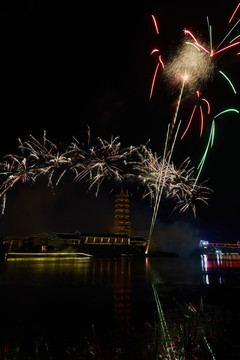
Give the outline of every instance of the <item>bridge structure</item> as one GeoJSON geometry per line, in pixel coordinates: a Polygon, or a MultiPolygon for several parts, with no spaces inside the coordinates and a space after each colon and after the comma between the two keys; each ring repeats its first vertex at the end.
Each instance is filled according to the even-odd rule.
{"type": "Polygon", "coordinates": [[[199,246],[200,252],[204,254],[224,253],[227,254],[237,253],[240,254],[240,243],[211,243],[207,241],[201,240],[199,246]]]}

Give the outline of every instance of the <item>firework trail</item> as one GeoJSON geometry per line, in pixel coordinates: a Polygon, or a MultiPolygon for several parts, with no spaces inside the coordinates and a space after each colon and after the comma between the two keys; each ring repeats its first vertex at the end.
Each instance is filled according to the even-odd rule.
{"type": "MultiPolygon", "coordinates": [[[[158,212],[159,207],[161,200],[163,192],[163,190],[166,184],[166,177],[167,171],[165,170],[164,174],[163,171],[159,171],[156,182],[154,183],[156,184],[155,189],[154,204],[154,208],[149,233],[147,246],[146,250],[146,254],[148,253],[153,232],[158,212]]],[[[172,146],[166,158],[167,151],[169,142],[169,128],[170,124],[169,124],[167,133],[166,138],[165,146],[164,148],[163,163],[166,162],[166,165],[167,169],[170,169],[169,165],[171,160],[173,150],[178,133],[180,126],[181,123],[179,123],[174,139],[172,143],[172,146]]],[[[159,168],[161,169],[164,167],[162,166],[159,168]]]]}
{"type": "MultiPolygon", "coordinates": [[[[187,80],[188,76],[185,74],[183,78],[182,84],[179,96],[177,103],[177,106],[175,111],[174,118],[173,118],[169,134],[167,134],[167,147],[168,149],[171,145],[171,140],[174,130],[176,123],[177,118],[180,105],[182,97],[185,84],[186,80],[187,80]]],[[[172,145],[169,157],[169,162],[172,154],[172,153],[175,141],[175,139],[172,145]]],[[[177,131],[176,136],[178,132],[178,131],[177,131]]],[[[180,127],[180,122],[179,125],[180,127]]],[[[179,130],[179,126],[178,129],[179,130]]]]}
{"type": "Polygon", "coordinates": [[[73,142],[70,152],[74,157],[76,161],[72,167],[76,173],[75,180],[78,181],[82,180],[85,176],[89,176],[91,181],[90,189],[96,184],[97,186],[96,196],[98,194],[99,188],[103,180],[107,178],[113,178],[116,180],[121,181],[123,177],[122,173],[123,169],[120,167],[120,163],[125,159],[128,153],[127,149],[121,150],[121,144],[118,137],[116,137],[109,142],[105,140],[98,138],[99,145],[91,147],[88,152],[85,152],[83,158],[83,151],[73,142]]]}
{"type": "MultiPolygon", "coordinates": [[[[152,97],[155,84],[156,79],[159,69],[160,65],[163,70],[165,66],[161,56],[160,54],[160,50],[158,48],[154,48],[151,52],[151,54],[149,55],[157,54],[157,62],[154,73],[153,77],[150,91],[150,95],[149,98],[151,99],[152,97]]],[[[156,19],[154,15],[151,15],[155,29],[157,35],[159,35],[159,31],[156,19]]]]}
{"type": "Polygon", "coordinates": [[[166,149],[166,144],[165,146],[165,150],[162,158],[153,153],[150,149],[142,146],[136,150],[140,160],[135,163],[135,171],[137,168],[138,178],[148,187],[148,193],[154,201],[154,206],[148,238],[148,242],[146,250],[146,254],[148,253],[160,203],[163,193],[166,198],[173,199],[176,203],[174,210],[181,212],[185,212],[190,208],[195,216],[196,214],[196,204],[200,202],[207,204],[211,190],[203,184],[196,184],[196,180],[194,177],[194,168],[189,168],[190,160],[187,158],[177,170],[173,164],[169,162],[169,157],[167,160],[166,149]]]}
{"type": "MultiPolygon", "coordinates": [[[[191,93],[193,90],[197,96],[197,101],[194,106],[187,125],[181,136],[181,141],[185,137],[196,114],[197,109],[199,109],[200,119],[200,137],[202,137],[204,128],[204,113],[206,108],[207,115],[209,118],[211,108],[209,100],[205,99],[201,93],[206,83],[212,80],[215,75],[218,74],[223,77],[231,88],[234,94],[237,94],[236,89],[233,83],[223,71],[217,69],[217,61],[227,55],[234,56],[239,55],[240,40],[238,40],[240,35],[236,36],[229,41],[230,36],[237,29],[240,19],[234,23],[237,12],[240,6],[240,2],[234,10],[227,25],[231,24],[226,34],[214,50],[213,44],[212,27],[207,16],[209,39],[209,45],[206,45],[199,41],[190,29],[184,29],[185,38],[183,42],[170,58],[163,63],[161,67],[162,71],[162,76],[166,78],[168,84],[172,87],[181,86],[176,108],[172,122],[168,126],[165,143],[163,162],[165,158],[169,167],[181,123],[179,120],[174,140],[172,140],[174,129],[177,123],[177,119],[184,91],[191,93]]],[[[207,156],[209,148],[213,146],[215,131],[215,119],[219,116],[228,112],[238,112],[238,110],[230,108],[212,117],[212,123],[208,142],[202,158],[197,168],[197,175],[189,190],[193,197],[195,196],[194,192],[207,156]]],[[[149,248],[163,189],[165,185],[165,174],[162,170],[158,175],[158,179],[156,182],[155,201],[151,224],[149,232],[148,247],[149,248]]],[[[159,48],[152,49],[151,55],[158,54],[159,58],[156,66],[150,90],[150,99],[152,98],[157,76],[159,71],[162,58],[159,55],[159,48]]],[[[182,210],[189,206],[189,202],[179,200],[176,205],[182,210]]],[[[152,18],[157,35],[159,34],[156,18],[152,14],[152,18]]],[[[190,172],[193,180],[192,173],[190,172]]]]}
{"type": "Polygon", "coordinates": [[[195,178],[195,183],[196,185],[199,178],[201,172],[206,159],[207,154],[210,146],[211,148],[213,145],[215,133],[215,124],[214,120],[213,120],[210,133],[208,142],[203,156],[197,168],[198,169],[198,173],[196,179],[195,178]]]}
{"type": "MultiPolygon", "coordinates": [[[[176,169],[173,164],[170,165],[165,158],[161,159],[149,149],[145,146],[141,145],[137,147],[133,146],[122,148],[118,137],[113,138],[109,141],[98,138],[97,145],[84,146],[80,146],[79,142],[75,139],[66,149],[60,150],[57,145],[47,139],[45,132],[42,142],[30,135],[28,140],[24,142],[19,139],[18,144],[19,153],[6,155],[0,165],[0,197],[2,201],[2,213],[4,213],[7,193],[11,189],[18,183],[35,183],[40,176],[48,177],[48,185],[52,188],[58,185],[64,175],[68,173],[73,174],[73,181],[82,181],[84,180],[89,182],[89,190],[96,186],[96,197],[103,181],[107,180],[117,182],[127,182],[129,178],[141,183],[146,188],[151,199],[159,195],[159,184],[162,186],[161,191],[168,197],[182,203],[176,207],[183,211],[190,207],[194,210],[193,198],[189,197],[189,172],[188,167],[176,169]]],[[[205,202],[205,187],[198,186],[195,191],[197,192],[200,200],[205,202]]]]}
{"type": "MultiPolygon", "coordinates": [[[[132,146],[122,149],[118,136],[109,141],[98,138],[96,145],[90,145],[90,133],[88,129],[88,136],[87,145],[81,146],[76,138],[68,147],[61,149],[47,138],[45,132],[41,141],[30,135],[28,141],[22,142],[19,138],[18,145],[19,153],[6,155],[0,164],[0,198],[2,202],[2,213],[4,213],[8,191],[12,189],[17,183],[32,183],[42,176],[48,177],[48,186],[53,188],[59,184],[65,174],[72,173],[74,181],[89,181],[89,190],[96,186],[96,197],[104,180],[120,182],[126,181],[130,178],[142,183],[147,189],[149,197],[154,201],[154,206],[149,235],[148,251],[162,195],[175,201],[175,209],[181,212],[191,209],[196,214],[196,203],[200,202],[207,203],[210,190],[203,184],[198,183],[200,175],[210,148],[213,144],[215,131],[215,120],[220,116],[229,112],[239,112],[232,108],[224,110],[212,117],[211,128],[206,148],[202,158],[197,168],[197,175],[194,175],[196,169],[190,166],[190,160],[186,158],[178,168],[173,163],[172,158],[175,146],[183,121],[178,119],[183,96],[187,94],[197,94],[197,102],[194,106],[189,120],[181,139],[185,138],[198,108],[200,115],[200,134],[203,138],[204,128],[204,114],[203,105],[209,117],[210,113],[210,102],[200,95],[205,85],[217,74],[223,78],[236,95],[236,88],[225,72],[217,71],[217,62],[225,56],[234,56],[239,55],[239,35],[234,35],[240,20],[235,20],[239,10],[240,2],[234,10],[229,20],[230,29],[214,50],[212,35],[212,29],[208,17],[209,46],[202,43],[189,29],[185,29],[183,42],[170,58],[165,60],[157,47],[152,50],[151,56],[156,58],[156,64],[150,90],[150,98],[152,98],[155,88],[157,75],[161,71],[170,88],[177,88],[179,93],[173,119],[168,125],[164,148],[162,157],[154,153],[144,145],[132,146]]],[[[156,34],[160,35],[156,19],[152,14],[153,22],[156,34]]]]}
{"type": "MultiPolygon", "coordinates": [[[[178,134],[180,129],[181,121],[177,123],[177,119],[180,106],[186,82],[190,82],[191,86],[196,82],[205,81],[206,76],[208,78],[212,69],[206,56],[200,53],[199,49],[184,43],[175,53],[173,58],[167,62],[165,67],[161,67],[164,69],[164,76],[169,80],[171,84],[175,83],[181,85],[176,108],[172,122],[168,126],[168,130],[166,136],[164,151],[163,160],[167,165],[170,168],[171,159],[178,134]],[[178,125],[174,135],[176,124],[178,125]],[[199,75],[199,69],[205,69],[200,71],[199,75]],[[205,71],[207,67],[208,72],[205,71]]],[[[146,253],[148,253],[154,228],[159,207],[166,179],[166,172],[159,171],[156,183],[156,188],[154,202],[154,208],[149,232],[147,250],[146,248],[146,253]]],[[[159,67],[159,63],[158,63],[155,71],[150,93],[150,99],[152,96],[153,90],[155,83],[156,77],[159,67]]],[[[179,208],[184,209],[188,209],[189,203],[185,203],[186,197],[185,200],[180,200],[179,208]]],[[[193,206],[194,212],[195,214],[195,209],[193,206]]]]}
{"type": "Polygon", "coordinates": [[[197,103],[194,107],[191,114],[189,121],[186,128],[181,137],[181,141],[183,139],[187,132],[190,126],[194,115],[198,106],[199,106],[200,116],[201,125],[200,130],[200,136],[202,136],[204,123],[204,118],[203,111],[202,107],[201,102],[204,102],[207,106],[207,113],[209,116],[210,112],[210,105],[209,101],[204,98],[203,99],[200,95],[200,91],[198,90],[196,91],[197,99],[197,103]]]}
{"type": "MultiPolygon", "coordinates": [[[[139,161],[136,166],[138,175],[142,182],[146,184],[150,196],[154,199],[156,198],[156,194],[159,194],[159,189],[163,188],[166,198],[176,199],[176,207],[182,212],[191,207],[193,212],[196,213],[196,204],[194,198],[200,195],[199,200],[206,203],[211,190],[202,184],[198,184],[194,189],[196,180],[194,176],[195,167],[190,167],[190,159],[185,159],[181,165],[177,168],[175,167],[173,163],[169,163],[166,159],[159,157],[149,149],[145,148],[144,151],[144,156],[141,157],[141,162],[139,161]]],[[[143,149],[138,151],[142,153],[143,149]]]]}
{"type": "MultiPolygon", "coordinates": [[[[240,43],[239,39],[240,35],[235,36],[231,41],[226,42],[232,32],[237,30],[237,27],[240,22],[239,18],[234,25],[232,25],[225,36],[215,48],[213,48],[212,31],[212,27],[209,22],[208,16],[207,18],[209,37],[209,44],[207,45],[201,43],[193,33],[193,32],[187,29],[184,29],[185,38],[183,42],[170,56],[170,58],[165,61],[162,67],[162,72],[170,87],[177,86],[181,83],[184,76],[188,77],[187,86],[190,91],[205,84],[210,80],[218,73],[224,76],[222,72],[217,70],[217,64],[219,60],[223,61],[223,56],[234,56],[239,54],[240,43]],[[225,43],[223,47],[220,46],[225,43]]],[[[233,12],[228,24],[232,23],[234,21],[240,5],[240,2],[233,12]]],[[[151,86],[150,97],[151,99],[153,93],[157,72],[156,70],[151,86]]],[[[156,30],[157,35],[159,35],[156,18],[152,15],[153,22],[156,30]]],[[[159,48],[154,48],[150,54],[159,54],[159,48]]],[[[228,82],[230,81],[225,73],[225,77],[228,82]]],[[[157,65],[159,70],[160,60],[157,65]]]]}
{"type": "Polygon", "coordinates": [[[151,15],[155,28],[157,34],[159,35],[159,31],[158,26],[156,19],[154,15],[151,15]]]}
{"type": "Polygon", "coordinates": [[[158,166],[159,171],[158,172],[157,178],[155,182],[156,186],[155,196],[154,201],[154,209],[150,227],[147,245],[146,251],[146,255],[148,253],[152,236],[153,230],[154,228],[157,215],[159,206],[161,199],[166,177],[166,171],[165,171],[163,176],[163,165],[165,162],[167,148],[168,142],[169,126],[168,128],[165,145],[163,157],[162,164],[161,166],[158,166]]]}

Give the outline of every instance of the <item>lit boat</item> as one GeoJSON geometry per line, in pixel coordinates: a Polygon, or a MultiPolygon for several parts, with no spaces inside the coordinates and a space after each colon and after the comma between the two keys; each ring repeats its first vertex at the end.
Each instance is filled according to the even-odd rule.
{"type": "Polygon", "coordinates": [[[7,252],[5,255],[5,260],[9,261],[10,260],[58,260],[62,259],[67,260],[77,259],[78,258],[93,257],[93,255],[81,252],[29,252],[7,252]]]}

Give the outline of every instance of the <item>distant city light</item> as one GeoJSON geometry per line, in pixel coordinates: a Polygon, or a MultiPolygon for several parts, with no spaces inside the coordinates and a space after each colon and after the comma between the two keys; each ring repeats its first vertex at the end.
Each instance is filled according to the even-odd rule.
{"type": "Polygon", "coordinates": [[[204,247],[207,245],[209,245],[209,242],[205,240],[200,240],[199,246],[204,247]]]}

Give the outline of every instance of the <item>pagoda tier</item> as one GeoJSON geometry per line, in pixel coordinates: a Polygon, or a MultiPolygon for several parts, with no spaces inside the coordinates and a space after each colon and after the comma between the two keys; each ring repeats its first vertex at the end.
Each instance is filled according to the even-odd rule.
{"type": "Polygon", "coordinates": [[[130,234],[130,215],[129,196],[127,191],[125,194],[122,188],[120,194],[116,194],[115,203],[114,227],[114,233],[117,234],[130,234]]]}

